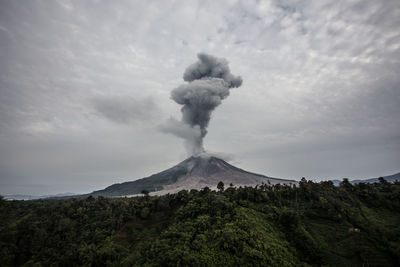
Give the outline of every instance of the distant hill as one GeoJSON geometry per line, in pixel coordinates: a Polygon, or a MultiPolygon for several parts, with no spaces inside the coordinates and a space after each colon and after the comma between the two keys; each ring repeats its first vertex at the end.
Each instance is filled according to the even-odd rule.
{"type": "Polygon", "coordinates": [[[77,194],[67,192],[69,193],[62,193],[51,195],[43,195],[39,196],[31,195],[17,194],[7,195],[3,195],[4,199],[9,200],[34,200],[48,198],[52,198],[67,197],[76,196],[77,194]]]}
{"type": "Polygon", "coordinates": [[[102,190],[94,191],[89,195],[110,197],[140,194],[144,190],[160,195],[162,194],[173,193],[186,189],[200,189],[206,187],[216,189],[218,182],[222,181],[225,185],[244,186],[254,186],[263,184],[297,184],[296,180],[290,180],[274,178],[246,171],[236,167],[219,158],[207,155],[206,153],[199,156],[193,156],[183,161],[177,165],[164,171],[158,173],[145,178],[129,182],[114,184],[102,190]]]}
{"type": "MultiPolygon", "coordinates": [[[[379,181],[379,176],[378,178],[360,179],[350,180],[350,183],[355,184],[363,182],[364,183],[378,183],[379,181]]],[[[390,183],[394,183],[396,181],[400,181],[400,173],[396,173],[398,174],[395,174],[387,176],[382,176],[386,181],[390,183]]],[[[330,180],[337,186],[340,184],[341,180],[330,180]]]]}

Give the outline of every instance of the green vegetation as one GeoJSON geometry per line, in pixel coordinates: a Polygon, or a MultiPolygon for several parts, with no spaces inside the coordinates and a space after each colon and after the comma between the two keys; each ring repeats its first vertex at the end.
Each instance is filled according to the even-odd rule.
{"type": "Polygon", "coordinates": [[[400,266],[400,183],[391,184],[386,182],[352,185],[345,179],[338,188],[330,182],[314,183],[303,179],[297,187],[284,186],[280,185],[238,188],[219,186],[217,192],[209,189],[182,191],[176,194],[157,197],[148,196],[129,198],[95,198],[58,200],[12,201],[0,200],[0,265],[7,266],[218,266],[400,266]]]}

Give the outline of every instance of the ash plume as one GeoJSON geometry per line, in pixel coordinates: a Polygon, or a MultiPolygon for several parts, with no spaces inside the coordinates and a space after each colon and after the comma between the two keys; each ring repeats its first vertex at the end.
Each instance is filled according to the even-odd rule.
{"type": "Polygon", "coordinates": [[[227,60],[223,58],[219,58],[203,53],[198,53],[198,61],[188,67],[185,71],[183,77],[184,81],[189,82],[172,90],[171,97],[175,102],[181,105],[182,119],[180,122],[171,118],[166,125],[162,126],[162,131],[170,133],[184,139],[186,148],[189,155],[195,155],[204,152],[203,143],[203,139],[207,133],[207,129],[211,116],[212,111],[221,104],[222,100],[229,96],[229,90],[234,87],[239,87],[242,83],[242,78],[231,74],[227,60]]]}

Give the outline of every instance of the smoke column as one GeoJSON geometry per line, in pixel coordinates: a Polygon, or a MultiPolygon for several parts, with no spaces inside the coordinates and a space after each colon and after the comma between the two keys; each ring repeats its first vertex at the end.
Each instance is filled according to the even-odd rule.
{"type": "Polygon", "coordinates": [[[166,125],[162,126],[162,131],[171,133],[185,140],[185,146],[189,155],[195,155],[204,152],[203,143],[203,139],[207,133],[207,129],[211,116],[212,111],[221,104],[222,100],[229,96],[229,90],[234,87],[239,87],[242,83],[242,78],[231,74],[227,60],[223,58],[219,58],[203,53],[198,53],[198,61],[189,66],[185,71],[183,77],[184,81],[189,82],[172,90],[171,97],[175,102],[181,105],[182,118],[181,122],[171,118],[166,125]]]}

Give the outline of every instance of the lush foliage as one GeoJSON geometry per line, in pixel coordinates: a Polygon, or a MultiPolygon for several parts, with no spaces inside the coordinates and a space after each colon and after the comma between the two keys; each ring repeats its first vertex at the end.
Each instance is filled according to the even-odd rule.
{"type": "Polygon", "coordinates": [[[306,266],[310,265],[351,266],[400,266],[400,183],[390,184],[383,180],[375,184],[362,184],[352,185],[345,179],[338,188],[330,182],[314,183],[303,179],[297,187],[279,185],[239,188],[219,186],[218,193],[207,188],[202,190],[182,191],[176,194],[157,197],[148,196],[129,198],[95,198],[59,200],[11,201],[0,200],[0,264],[6,266],[74,266],[78,265],[95,266],[267,266],[306,266]]]}

